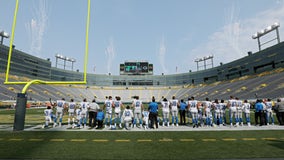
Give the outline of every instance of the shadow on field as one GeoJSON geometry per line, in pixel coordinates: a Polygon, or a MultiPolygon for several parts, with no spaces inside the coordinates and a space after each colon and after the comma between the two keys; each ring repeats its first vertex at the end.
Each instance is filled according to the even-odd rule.
{"type": "Polygon", "coordinates": [[[271,144],[270,142],[269,145],[276,147],[280,149],[284,150],[284,141],[282,140],[270,140],[271,144]]]}

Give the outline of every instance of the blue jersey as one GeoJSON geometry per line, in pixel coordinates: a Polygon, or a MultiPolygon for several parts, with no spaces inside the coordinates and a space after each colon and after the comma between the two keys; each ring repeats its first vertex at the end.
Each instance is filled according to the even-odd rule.
{"type": "Polygon", "coordinates": [[[104,118],[104,112],[100,111],[97,113],[97,115],[96,119],[99,120],[101,120],[101,122],[104,118]]]}
{"type": "Polygon", "coordinates": [[[158,113],[158,104],[155,102],[151,102],[149,105],[149,112],[154,113],[158,113]]]}
{"type": "Polygon", "coordinates": [[[180,110],[185,110],[187,108],[187,104],[183,102],[181,102],[180,105],[180,110]]]}

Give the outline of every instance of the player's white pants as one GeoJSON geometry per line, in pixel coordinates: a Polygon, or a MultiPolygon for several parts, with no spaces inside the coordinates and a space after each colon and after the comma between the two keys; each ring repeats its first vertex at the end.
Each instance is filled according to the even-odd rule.
{"type": "Polygon", "coordinates": [[[193,125],[197,125],[198,123],[198,111],[197,110],[195,111],[191,111],[192,121],[193,125]]]}
{"type": "Polygon", "coordinates": [[[137,122],[136,122],[138,118],[140,125],[142,125],[142,115],[141,111],[134,111],[134,118],[133,125],[136,125],[137,122]]]}
{"type": "Polygon", "coordinates": [[[172,124],[176,123],[177,125],[178,123],[178,110],[176,109],[177,110],[173,109],[175,110],[171,110],[172,118],[172,124]]]}
{"type": "Polygon", "coordinates": [[[245,112],[246,123],[249,124],[250,122],[250,112],[245,112]]]}
{"type": "Polygon", "coordinates": [[[235,123],[238,124],[239,123],[237,110],[234,108],[230,110],[230,123],[232,126],[233,122],[233,116],[235,119],[235,123]]]}
{"type": "Polygon", "coordinates": [[[50,122],[51,124],[52,120],[51,116],[45,116],[45,126],[48,126],[50,122]]]}
{"type": "Polygon", "coordinates": [[[206,125],[208,126],[212,124],[212,120],[211,117],[212,119],[212,115],[211,111],[207,110],[205,111],[206,119],[206,125]]]}
{"type": "Polygon", "coordinates": [[[243,122],[242,117],[243,111],[241,110],[237,110],[237,114],[238,122],[242,122],[241,123],[243,122]]]}
{"type": "Polygon", "coordinates": [[[118,122],[120,125],[121,121],[121,112],[115,112],[114,117],[115,118],[114,121],[115,127],[118,122]]]}
{"type": "Polygon", "coordinates": [[[55,124],[56,123],[58,118],[59,118],[59,123],[62,123],[63,112],[58,112],[57,110],[54,120],[55,124]]]}
{"type": "Polygon", "coordinates": [[[132,118],[130,117],[125,117],[123,121],[124,121],[124,125],[125,129],[127,129],[128,131],[130,123],[132,122],[132,118]]]}
{"type": "Polygon", "coordinates": [[[106,126],[108,122],[110,126],[112,123],[112,112],[106,112],[105,117],[105,124],[106,126]]]}
{"type": "Polygon", "coordinates": [[[70,123],[72,118],[72,122],[74,125],[75,120],[75,116],[74,112],[69,112],[68,122],[68,126],[70,123]]]}
{"type": "Polygon", "coordinates": [[[274,121],[273,112],[270,108],[270,110],[267,110],[266,114],[267,124],[269,124],[269,120],[271,119],[271,123],[274,124],[274,121]]]}
{"type": "Polygon", "coordinates": [[[165,124],[169,124],[169,111],[163,111],[162,115],[163,113],[163,126],[165,124]]]}
{"type": "Polygon", "coordinates": [[[149,125],[149,118],[147,117],[143,117],[143,122],[144,122],[147,129],[148,129],[149,125]]]}

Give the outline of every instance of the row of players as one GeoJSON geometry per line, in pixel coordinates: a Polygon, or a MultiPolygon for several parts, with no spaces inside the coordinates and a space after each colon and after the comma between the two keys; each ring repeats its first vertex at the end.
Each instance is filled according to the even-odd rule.
{"type": "MultiPolygon", "coordinates": [[[[108,125],[110,128],[113,123],[115,128],[117,125],[121,128],[123,123],[127,122],[131,123],[133,127],[136,126],[141,127],[144,122],[146,128],[148,128],[149,117],[153,112],[158,113],[158,107],[154,110],[150,108],[151,103],[144,107],[142,101],[135,95],[132,105],[127,107],[124,107],[120,97],[116,96],[114,101],[111,95],[105,100],[103,109],[101,109],[94,99],[90,104],[85,98],[77,107],[75,102],[71,99],[71,102],[66,102],[64,98],[52,104],[56,109],[56,114],[52,115],[52,110],[50,106],[44,111],[46,121],[43,127],[47,127],[49,123],[54,122],[53,127],[57,126],[57,121],[61,127],[64,109],[68,109],[68,125],[75,127],[86,127],[87,123],[87,117],[89,117],[89,127],[94,127],[98,125],[100,129],[104,123],[106,128],[108,125]],[[125,109],[122,114],[123,107],[125,109]],[[114,117],[114,122],[111,121],[114,117]]],[[[198,101],[191,97],[185,103],[184,100],[179,101],[174,95],[170,101],[163,97],[161,101],[162,119],[161,126],[170,126],[170,116],[171,114],[172,126],[182,124],[182,125],[186,124],[186,115],[191,118],[193,127],[197,127],[205,125],[210,126],[226,124],[226,109],[229,109],[229,120],[230,126],[236,126],[243,125],[243,115],[244,113],[246,125],[250,126],[250,116],[251,104],[246,100],[242,101],[231,96],[229,100],[225,104],[224,100],[217,100],[211,102],[207,97],[205,101],[198,101]],[[178,112],[180,116],[180,121],[179,123],[178,112]]],[[[260,124],[264,121],[261,114],[265,112],[265,120],[267,124],[274,124],[273,112],[272,107],[272,103],[269,98],[267,101],[259,102],[261,106],[258,110],[256,107],[256,124],[260,124]]],[[[154,120],[152,118],[150,126],[153,127],[154,120]]],[[[153,96],[152,100],[156,103],[153,96]]],[[[126,127],[129,125],[123,125],[126,127]]]]}

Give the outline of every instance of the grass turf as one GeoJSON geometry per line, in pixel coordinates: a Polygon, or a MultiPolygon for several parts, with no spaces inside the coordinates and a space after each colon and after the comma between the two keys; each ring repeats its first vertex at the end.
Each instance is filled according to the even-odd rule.
{"type": "Polygon", "coordinates": [[[39,131],[33,132],[0,132],[0,159],[10,158],[31,159],[220,159],[243,158],[279,158],[284,157],[284,138],[283,131],[234,131],[182,132],[96,132],[92,131],[88,132],[43,132],[39,131]],[[187,139],[188,141],[183,141],[187,139]]]}

